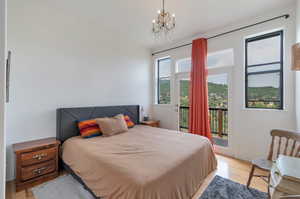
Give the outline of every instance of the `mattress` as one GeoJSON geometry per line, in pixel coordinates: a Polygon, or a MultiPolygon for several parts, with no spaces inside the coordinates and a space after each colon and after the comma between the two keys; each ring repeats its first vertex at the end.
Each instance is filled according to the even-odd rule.
{"type": "Polygon", "coordinates": [[[217,166],[216,158],[210,141],[206,138],[200,136],[163,129],[140,125],[138,125],[128,131],[128,132],[108,137],[102,137],[102,136],[86,139],[79,137],[72,137],[65,141],[62,148],[62,159],[83,181],[96,196],[109,199],[182,199],[191,198],[196,192],[204,180],[217,166]]]}

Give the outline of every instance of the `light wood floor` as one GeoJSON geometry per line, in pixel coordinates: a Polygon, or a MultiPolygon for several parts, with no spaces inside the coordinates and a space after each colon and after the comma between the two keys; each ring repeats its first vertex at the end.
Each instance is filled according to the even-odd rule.
{"type": "MultiPolygon", "coordinates": [[[[246,184],[248,177],[250,169],[250,164],[247,162],[219,155],[217,155],[218,163],[218,169],[213,173],[209,176],[207,178],[203,184],[193,198],[194,199],[198,199],[209,184],[215,175],[217,175],[230,179],[234,181],[242,184],[246,184]]],[[[14,186],[14,182],[9,182],[7,183],[6,194],[6,199],[35,199],[32,193],[29,189],[22,191],[16,193],[15,190],[14,186]]],[[[252,187],[265,192],[267,191],[266,185],[264,181],[258,178],[254,178],[252,182],[251,187],[252,187]]]]}

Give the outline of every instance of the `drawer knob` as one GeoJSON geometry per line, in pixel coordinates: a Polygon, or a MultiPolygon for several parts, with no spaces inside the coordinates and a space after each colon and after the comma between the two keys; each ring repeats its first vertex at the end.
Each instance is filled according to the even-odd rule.
{"type": "Polygon", "coordinates": [[[45,169],[46,171],[47,167],[43,167],[41,168],[40,168],[33,170],[33,173],[36,174],[41,174],[45,169]]]}
{"type": "Polygon", "coordinates": [[[41,160],[42,159],[48,155],[44,153],[41,154],[37,154],[33,156],[33,159],[41,160]]]}

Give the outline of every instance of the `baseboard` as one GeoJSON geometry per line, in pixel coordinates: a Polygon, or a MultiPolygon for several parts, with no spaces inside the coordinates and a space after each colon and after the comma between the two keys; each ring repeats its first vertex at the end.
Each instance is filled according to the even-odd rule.
{"type": "Polygon", "coordinates": [[[15,181],[15,177],[7,177],[6,180],[6,182],[14,182],[15,181]]]}

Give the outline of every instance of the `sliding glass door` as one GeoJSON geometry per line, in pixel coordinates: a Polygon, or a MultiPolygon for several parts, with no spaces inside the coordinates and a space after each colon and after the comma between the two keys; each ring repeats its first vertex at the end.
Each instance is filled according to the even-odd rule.
{"type": "Polygon", "coordinates": [[[209,75],[208,78],[208,94],[210,122],[211,130],[215,144],[220,146],[227,147],[228,145],[228,89],[228,74],[226,73],[220,73],[222,74],[217,74],[209,75]]]}
{"type": "Polygon", "coordinates": [[[182,73],[176,75],[176,86],[175,84],[176,90],[176,107],[178,114],[177,119],[178,117],[178,120],[177,125],[179,130],[183,132],[188,132],[188,128],[189,108],[189,88],[190,82],[189,73],[182,73]]]}
{"type": "MultiPolygon", "coordinates": [[[[228,124],[229,120],[228,107],[229,77],[229,73],[223,71],[219,72],[214,70],[210,70],[208,78],[208,94],[209,110],[209,114],[211,129],[213,136],[214,143],[219,146],[226,147],[228,146],[229,129],[228,124]]],[[[180,132],[188,132],[189,110],[189,97],[190,77],[190,73],[177,73],[176,76],[175,86],[176,90],[176,103],[174,108],[178,114],[176,123],[180,132]]]]}

